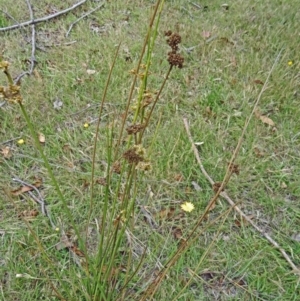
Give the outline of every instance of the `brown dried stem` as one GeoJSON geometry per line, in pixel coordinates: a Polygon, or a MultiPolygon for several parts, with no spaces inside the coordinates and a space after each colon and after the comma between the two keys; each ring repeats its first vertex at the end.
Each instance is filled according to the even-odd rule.
{"type": "MultiPolygon", "coordinates": [[[[239,213],[242,218],[250,224],[263,236],[277,249],[281,252],[282,255],[290,265],[294,272],[300,275],[300,269],[296,266],[288,255],[282,247],[273,239],[272,239],[270,235],[262,230],[259,226],[240,209],[228,195],[225,191],[221,192],[220,191],[220,195],[227,201],[229,205],[233,207],[236,212],[239,213]]],[[[206,178],[212,185],[216,183],[213,180],[206,171],[203,165],[196,146],[191,135],[187,119],[184,119],[184,123],[188,137],[191,143],[194,154],[200,168],[200,169],[206,178]]],[[[209,206],[206,208],[210,208],[209,206]]]]}
{"type": "Polygon", "coordinates": [[[250,121],[252,118],[254,114],[261,99],[262,95],[267,88],[268,83],[271,75],[280,57],[282,50],[278,53],[278,54],[274,62],[270,71],[269,72],[265,82],[261,89],[256,101],[250,114],[246,121],[236,147],[233,153],[227,168],[226,173],[223,180],[216,193],[212,198],[209,203],[207,207],[208,212],[213,206],[214,206],[216,201],[221,193],[225,188],[229,181],[232,174],[232,170],[231,168],[233,165],[236,159],[242,144],[244,137],[249,125],[250,121]]]}
{"type": "MultiPolygon", "coordinates": [[[[27,75],[31,75],[34,69],[36,60],[35,58],[36,46],[36,35],[35,26],[34,22],[31,26],[31,33],[32,33],[31,37],[31,41],[32,47],[30,61],[30,66],[29,71],[26,71],[20,74],[14,81],[14,83],[18,84],[23,76],[27,75]]],[[[30,16],[31,21],[34,21],[34,17],[32,7],[29,0],[26,0],[27,5],[29,10],[30,16]]]]}
{"type": "Polygon", "coordinates": [[[0,32],[3,32],[12,30],[27,26],[44,22],[57,17],[67,13],[80,6],[84,4],[88,0],[83,0],[64,10],[58,12],[54,14],[37,19],[24,22],[20,23],[7,27],[0,28],[0,32]]]}

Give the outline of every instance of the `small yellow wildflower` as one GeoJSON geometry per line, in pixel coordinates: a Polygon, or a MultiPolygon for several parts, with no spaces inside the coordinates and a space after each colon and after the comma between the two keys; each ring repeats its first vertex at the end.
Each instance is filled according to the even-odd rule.
{"type": "Polygon", "coordinates": [[[60,230],[57,226],[55,229],[56,232],[60,231],[60,230]]]}
{"type": "Polygon", "coordinates": [[[187,212],[190,212],[194,210],[194,205],[190,202],[186,202],[181,205],[181,209],[187,212]]]}
{"type": "Polygon", "coordinates": [[[293,65],[293,61],[288,61],[288,66],[292,66],[293,65]]]}
{"type": "Polygon", "coordinates": [[[88,123],[84,123],[83,127],[84,125],[84,128],[88,128],[89,126],[89,124],[88,123]]]}
{"type": "Polygon", "coordinates": [[[20,145],[21,145],[25,143],[24,139],[20,139],[16,142],[20,145]]]}

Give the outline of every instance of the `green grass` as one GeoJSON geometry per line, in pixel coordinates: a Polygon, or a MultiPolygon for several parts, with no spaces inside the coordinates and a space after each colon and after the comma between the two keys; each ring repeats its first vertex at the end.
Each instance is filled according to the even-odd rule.
{"type": "MultiPolygon", "coordinates": [[[[259,112],[275,121],[275,127],[268,126],[255,117],[251,121],[237,160],[240,170],[240,175],[233,175],[226,190],[229,196],[250,216],[286,250],[295,264],[300,265],[300,246],[292,237],[299,233],[300,217],[299,159],[300,131],[298,42],[297,38],[299,14],[296,1],[234,1],[226,12],[221,6],[224,1],[200,3],[209,7],[203,11],[186,1],[166,1],[152,58],[148,87],[154,92],[159,88],[168,68],[165,54],[169,51],[163,33],[167,30],[178,31],[182,37],[181,52],[185,57],[184,69],[172,71],[146,132],[144,143],[154,170],[137,180],[137,201],[150,211],[159,225],[159,230],[155,230],[145,222],[141,211],[136,206],[132,234],[137,240],[129,246],[126,237],[119,255],[120,265],[125,265],[131,249],[134,260],[132,265],[136,268],[144,247],[148,247],[143,265],[130,283],[131,293],[144,289],[158,269],[158,262],[164,265],[172,253],[176,251],[179,242],[173,236],[173,228],[180,228],[185,238],[214,193],[197,165],[181,118],[188,118],[194,141],[204,143],[198,147],[205,168],[215,181],[221,181],[246,120],[261,89],[256,80],[264,82],[279,51],[284,49],[259,106],[259,112]],[[193,202],[195,210],[189,214],[181,212],[180,204],[185,201],[193,202]],[[168,219],[159,217],[159,213],[171,207],[177,212],[168,219]],[[201,31],[209,31],[211,36],[206,42],[201,31]],[[194,190],[193,181],[201,187],[201,191],[194,190]],[[196,46],[190,53],[184,50],[196,46]]],[[[68,38],[63,37],[70,24],[96,4],[90,2],[75,11],[54,20],[36,26],[38,46],[47,51],[36,51],[37,66],[35,75],[22,79],[22,92],[24,103],[36,131],[45,134],[46,142],[43,148],[78,227],[80,231],[84,231],[89,204],[92,148],[99,106],[106,80],[118,43],[122,41],[104,108],[96,159],[95,179],[105,176],[106,144],[107,124],[113,121],[118,130],[124,111],[132,78],[128,72],[136,66],[147,28],[152,1],[127,1],[108,2],[104,7],[76,25],[68,38]],[[60,110],[55,110],[52,103],[58,98],[64,103],[60,110]],[[91,24],[100,30],[99,34],[91,30],[91,24]],[[95,70],[96,74],[88,75],[87,69],[95,70]],[[91,125],[84,129],[85,121],[91,125]]],[[[280,253],[249,225],[238,226],[239,216],[232,211],[223,223],[220,219],[202,232],[208,223],[228,209],[226,202],[222,199],[199,229],[199,237],[186,253],[180,258],[158,290],[154,300],[297,300],[299,293],[299,275],[295,275],[280,253]],[[212,242],[208,255],[202,257],[212,242]]],[[[0,221],[1,237],[0,260],[0,292],[2,300],[57,300],[45,278],[45,272],[63,292],[57,278],[45,263],[32,235],[18,214],[26,210],[39,209],[27,193],[14,199],[15,207],[3,191],[0,197],[0,221]],[[16,274],[27,274],[34,278],[15,278],[16,274]]],[[[18,145],[16,140],[2,145],[11,147],[12,158],[0,157],[0,189],[10,191],[20,186],[11,179],[16,176],[30,184],[42,177],[41,193],[48,203],[51,214],[62,227],[71,232],[70,223],[35,147],[28,128],[17,105],[7,104],[0,108],[0,143],[20,137],[25,140],[25,145],[18,145]]],[[[71,292],[74,300],[84,300],[84,273],[66,249],[57,250],[56,245],[60,240],[60,233],[51,228],[49,220],[40,214],[29,223],[47,249],[71,292]]],[[[16,76],[28,67],[24,61],[31,56],[30,29],[1,33],[3,58],[11,63],[12,74],[16,76]]],[[[99,239],[98,228],[105,188],[98,184],[95,188],[95,205],[93,209],[89,247],[94,253],[99,239]]],[[[29,18],[25,2],[18,7],[8,0],[6,9],[16,20],[23,21],[29,18]]],[[[46,15],[49,2],[32,1],[37,18],[46,15]]],[[[62,9],[74,2],[50,1],[55,8],[62,9]]],[[[1,28],[14,23],[2,14],[0,20],[1,28]]],[[[1,85],[6,78],[0,74],[1,85]]],[[[119,181],[115,174],[113,181],[119,181]]]]}

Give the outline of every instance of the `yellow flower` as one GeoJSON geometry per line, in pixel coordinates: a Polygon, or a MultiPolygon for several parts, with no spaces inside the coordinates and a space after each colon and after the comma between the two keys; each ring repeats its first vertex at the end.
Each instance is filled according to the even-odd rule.
{"type": "Polygon", "coordinates": [[[89,124],[88,123],[84,123],[83,127],[84,125],[84,128],[88,128],[89,126],[89,124]]]}
{"type": "Polygon", "coordinates": [[[293,65],[293,61],[289,60],[291,61],[288,61],[288,66],[292,66],[293,65]]]}
{"type": "Polygon", "coordinates": [[[20,139],[16,142],[20,145],[21,145],[25,143],[24,139],[20,139]]]}
{"type": "Polygon", "coordinates": [[[181,209],[187,212],[190,212],[194,210],[194,205],[190,202],[186,202],[181,205],[181,209]]]}

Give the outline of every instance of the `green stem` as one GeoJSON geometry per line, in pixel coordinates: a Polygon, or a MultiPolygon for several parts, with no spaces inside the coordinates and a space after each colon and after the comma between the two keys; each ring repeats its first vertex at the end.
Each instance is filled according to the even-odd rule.
{"type": "MultiPolygon", "coordinates": [[[[84,247],[84,243],[81,237],[77,227],[74,221],[71,213],[67,205],[67,204],[66,200],[61,191],[57,181],[54,175],[51,167],[47,158],[44,153],[35,131],[28,115],[25,109],[25,108],[21,102],[19,102],[20,107],[28,126],[35,143],[36,147],[38,150],[42,158],[51,180],[54,186],[59,198],[62,202],[65,211],[74,229],[79,241],[80,247],[84,247]]],[[[86,252],[85,247],[84,250],[84,254],[86,254],[86,252]]],[[[86,255],[84,256],[86,256],[86,260],[88,259],[86,255]]]]}

